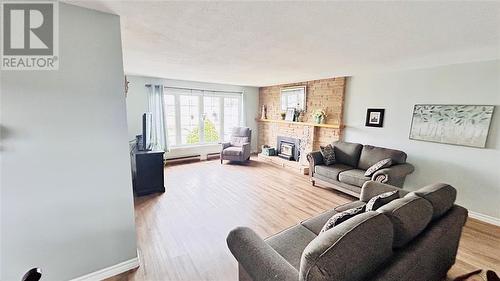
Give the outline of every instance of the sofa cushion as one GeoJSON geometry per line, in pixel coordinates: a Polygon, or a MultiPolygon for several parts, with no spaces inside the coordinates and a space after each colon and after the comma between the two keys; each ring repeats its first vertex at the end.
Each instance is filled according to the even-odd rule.
{"type": "Polygon", "coordinates": [[[374,211],[386,204],[390,202],[399,198],[399,195],[397,190],[393,190],[395,191],[391,191],[380,194],[376,196],[375,196],[368,201],[366,205],[366,211],[374,211]]]}
{"type": "Polygon", "coordinates": [[[323,161],[325,165],[331,165],[335,163],[336,159],[335,160],[335,155],[333,147],[329,144],[326,146],[320,146],[320,151],[323,157],[323,161]]]}
{"type": "Polygon", "coordinates": [[[370,145],[364,145],[362,148],[359,160],[357,167],[360,169],[366,170],[379,161],[388,158],[392,159],[392,165],[398,164],[402,164],[406,162],[407,155],[403,152],[398,150],[372,146],[370,145]]]}
{"type": "Polygon", "coordinates": [[[440,217],[450,209],[453,205],[456,199],[456,195],[457,193],[455,188],[447,184],[441,183],[436,183],[424,187],[414,192],[418,196],[423,198],[430,202],[433,208],[433,219],[436,219],[440,217]]]}
{"type": "Polygon", "coordinates": [[[352,208],[335,214],[329,219],[327,221],[323,227],[320,231],[320,233],[327,231],[340,224],[355,216],[364,212],[365,206],[360,206],[362,207],[352,208]]]}
{"type": "Polygon", "coordinates": [[[337,181],[339,178],[338,179],[339,173],[340,173],[347,170],[353,169],[353,167],[347,165],[341,164],[336,164],[338,163],[332,165],[326,166],[328,165],[318,165],[314,167],[315,171],[314,172],[320,175],[337,181]]]}
{"type": "Polygon", "coordinates": [[[305,249],[302,256],[300,265],[299,280],[368,280],[371,274],[390,258],[392,254],[393,228],[389,219],[385,216],[376,212],[368,212],[356,216],[326,232],[322,233],[309,243],[305,249]]]}
{"type": "Polygon", "coordinates": [[[377,211],[389,217],[394,227],[394,248],[399,248],[404,246],[424,230],[430,221],[433,213],[432,205],[426,200],[409,192],[405,197],[391,201],[391,202],[377,209],[377,211]]]}
{"type": "Polygon", "coordinates": [[[381,160],[373,165],[371,166],[365,171],[364,176],[370,177],[377,171],[383,168],[386,168],[391,166],[392,165],[392,161],[390,158],[386,158],[386,159],[381,160]]]}
{"type": "Polygon", "coordinates": [[[354,167],[357,167],[362,147],[364,147],[360,144],[338,141],[333,143],[334,149],[335,154],[337,163],[340,163],[354,167]]]}
{"type": "Polygon", "coordinates": [[[305,248],[317,235],[310,231],[306,228],[299,224],[278,233],[264,240],[267,243],[282,256],[294,267],[298,270],[302,253],[305,248]]]}
{"type": "Polygon", "coordinates": [[[371,180],[371,178],[369,177],[364,176],[364,170],[357,169],[354,169],[350,170],[344,171],[339,174],[339,181],[348,184],[354,185],[360,187],[362,187],[364,183],[371,180]]]}
{"type": "Polygon", "coordinates": [[[223,150],[223,155],[230,156],[239,156],[243,154],[243,150],[242,147],[241,147],[231,146],[233,147],[229,147],[223,150]]]}

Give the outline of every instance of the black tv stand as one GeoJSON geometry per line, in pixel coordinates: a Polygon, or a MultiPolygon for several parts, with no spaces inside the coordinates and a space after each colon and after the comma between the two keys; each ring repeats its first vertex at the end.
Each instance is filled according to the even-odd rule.
{"type": "Polygon", "coordinates": [[[164,164],[163,159],[164,151],[141,151],[136,148],[131,152],[131,157],[132,177],[134,194],[137,196],[142,196],[158,192],[162,193],[165,192],[164,181],[164,164]]]}

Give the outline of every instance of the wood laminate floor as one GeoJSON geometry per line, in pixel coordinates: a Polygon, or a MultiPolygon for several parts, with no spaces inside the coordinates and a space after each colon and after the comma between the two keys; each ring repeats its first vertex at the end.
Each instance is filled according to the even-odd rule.
{"type": "MultiPolygon", "coordinates": [[[[138,269],[115,277],[108,280],[146,280],[150,281],[177,280],[195,281],[202,280],[237,280],[237,263],[228,250],[225,240],[227,233],[236,226],[249,226],[263,237],[268,236],[326,210],[354,200],[354,198],[335,191],[311,186],[307,178],[255,160],[247,164],[228,164],[220,165],[219,160],[198,162],[187,164],[166,166],[165,171],[165,185],[167,190],[165,194],[137,198],[135,204],[138,248],[141,265],[138,269]]],[[[500,273],[500,228],[470,218],[463,232],[456,264],[448,274],[449,279],[458,275],[480,268],[492,269],[500,273]]]]}

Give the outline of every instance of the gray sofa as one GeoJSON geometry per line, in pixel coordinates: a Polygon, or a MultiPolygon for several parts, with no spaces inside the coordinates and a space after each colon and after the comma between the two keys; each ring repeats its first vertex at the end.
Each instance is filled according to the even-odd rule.
{"type": "Polygon", "coordinates": [[[448,184],[433,184],[411,193],[390,185],[369,181],[363,185],[360,200],[330,210],[263,240],[251,229],[243,227],[236,228],[229,233],[227,240],[228,247],[239,263],[239,280],[267,281],[272,280],[287,281],[291,280],[370,281],[424,281],[443,280],[455,260],[462,229],[467,217],[467,210],[455,204],[456,190],[448,184]],[[329,230],[320,234],[320,230],[329,218],[337,212],[364,205],[371,197],[392,190],[399,190],[399,198],[381,207],[375,211],[365,212],[347,220],[329,230]]]}
{"type": "Polygon", "coordinates": [[[320,151],[315,151],[308,154],[307,158],[309,162],[309,173],[310,179],[313,185],[318,184],[333,188],[358,198],[364,183],[371,180],[399,187],[403,186],[406,176],[414,171],[414,166],[406,162],[407,155],[402,151],[368,145],[338,141],[333,143],[336,160],[335,164],[331,165],[324,165],[323,161],[323,157],[320,151]],[[378,170],[370,177],[364,176],[365,171],[371,166],[380,161],[389,157],[394,165],[378,170]]]}
{"type": "Polygon", "coordinates": [[[220,155],[220,159],[222,165],[223,160],[236,161],[242,162],[250,160],[251,148],[251,134],[252,130],[247,127],[233,127],[231,137],[231,142],[227,142],[220,144],[222,145],[220,155]]]}

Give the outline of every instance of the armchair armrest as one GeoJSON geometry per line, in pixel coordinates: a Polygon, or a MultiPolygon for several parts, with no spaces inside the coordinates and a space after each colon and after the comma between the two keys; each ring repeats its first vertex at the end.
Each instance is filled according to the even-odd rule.
{"type": "Polygon", "coordinates": [[[400,164],[396,165],[376,171],[372,176],[372,180],[378,182],[385,183],[398,182],[399,179],[403,178],[414,171],[414,166],[408,163],[404,163],[406,164],[400,164]]]}
{"type": "Polygon", "coordinates": [[[360,195],[360,201],[367,202],[373,197],[381,194],[387,192],[398,190],[399,192],[400,197],[406,193],[406,192],[401,189],[397,187],[382,183],[373,181],[368,181],[363,184],[360,195]]]}
{"type": "Polygon", "coordinates": [[[222,149],[223,151],[226,147],[227,148],[231,146],[231,143],[229,142],[223,142],[221,143],[222,149]]]}
{"type": "Polygon", "coordinates": [[[238,227],[230,232],[226,240],[229,248],[232,254],[254,281],[263,281],[274,280],[279,281],[298,280],[298,271],[291,265],[278,253],[263,240],[252,230],[250,228],[242,227],[238,227]]]}

